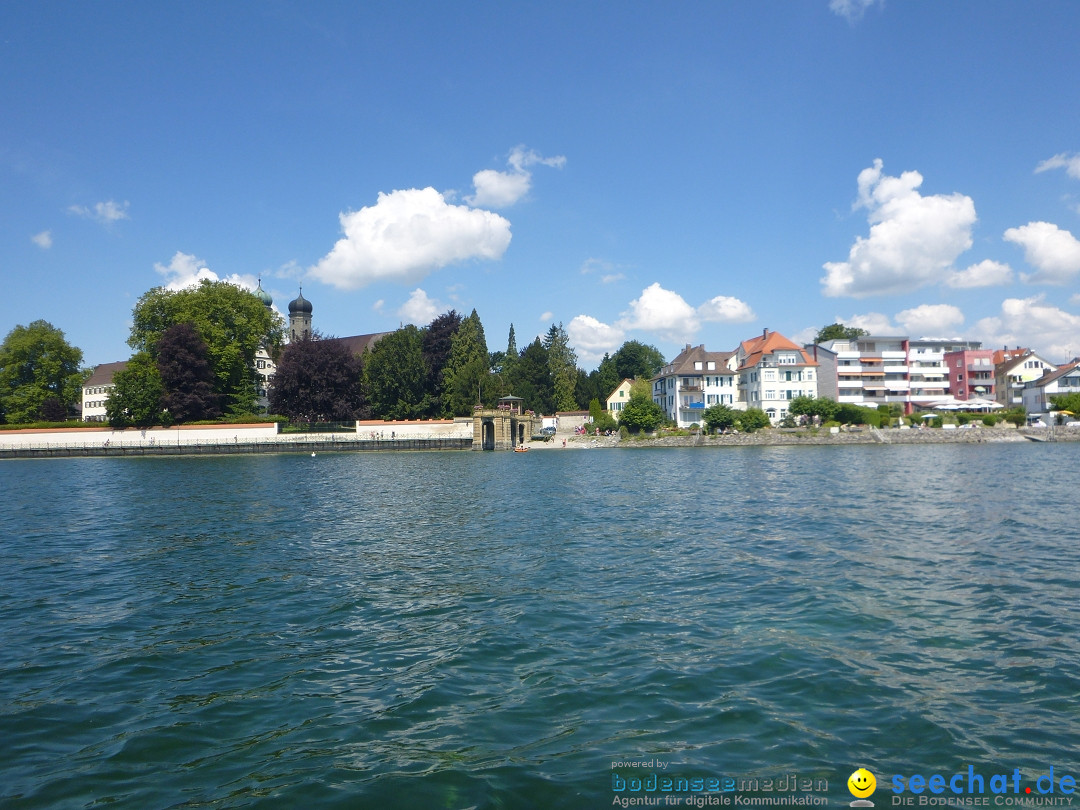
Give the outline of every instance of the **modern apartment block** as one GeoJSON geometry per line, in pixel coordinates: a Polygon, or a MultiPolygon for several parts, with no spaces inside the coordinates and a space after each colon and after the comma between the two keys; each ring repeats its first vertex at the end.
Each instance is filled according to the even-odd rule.
{"type": "Polygon", "coordinates": [[[873,407],[882,404],[901,403],[906,414],[952,400],[946,354],[980,350],[981,342],[956,339],[912,338],[905,336],[883,336],[871,335],[848,339],[837,339],[805,346],[806,350],[820,365],[819,396],[832,398],[839,402],[873,407]]]}
{"type": "Polygon", "coordinates": [[[653,401],[661,407],[667,418],[673,421],[680,427],[687,427],[695,423],[701,424],[704,409],[712,405],[721,404],[737,407],[738,391],[733,363],[735,352],[707,352],[703,344],[695,347],[687,344],[683,350],[651,380],[653,401]]]}
{"type": "Polygon", "coordinates": [[[943,359],[948,370],[949,390],[954,399],[964,401],[981,398],[994,399],[996,392],[993,358],[994,351],[979,349],[946,352],[943,359]]]}

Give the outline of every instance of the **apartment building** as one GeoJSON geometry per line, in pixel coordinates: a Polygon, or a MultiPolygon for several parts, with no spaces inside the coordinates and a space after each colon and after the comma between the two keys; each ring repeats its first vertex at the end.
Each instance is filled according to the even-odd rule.
{"type": "Polygon", "coordinates": [[[1040,379],[1046,372],[1053,371],[1058,367],[1029,349],[994,351],[995,395],[996,401],[1008,408],[1020,407],[1024,404],[1023,391],[1027,383],[1040,379]]]}
{"type": "Polygon", "coordinates": [[[724,404],[738,408],[738,390],[733,363],[735,352],[707,352],[703,344],[695,347],[687,344],[683,350],[651,380],[653,401],[661,407],[667,418],[673,421],[680,427],[688,427],[694,423],[701,424],[703,411],[711,405],[724,404]]]}
{"type": "Polygon", "coordinates": [[[965,350],[946,352],[943,358],[948,371],[949,389],[951,396],[958,400],[965,401],[978,398],[993,399],[996,394],[996,387],[993,360],[994,352],[987,349],[965,350]]]}
{"type": "Polygon", "coordinates": [[[787,416],[789,401],[800,396],[817,397],[819,392],[817,375],[818,363],[809,353],[778,332],[771,332],[766,329],[762,335],[742,342],[736,351],[734,360],[741,408],[760,408],[766,412],[773,424],[787,416]]]}

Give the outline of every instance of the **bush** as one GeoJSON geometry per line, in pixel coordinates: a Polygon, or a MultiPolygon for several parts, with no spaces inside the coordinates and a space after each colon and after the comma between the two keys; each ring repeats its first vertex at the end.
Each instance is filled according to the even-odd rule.
{"type": "Polygon", "coordinates": [[[984,415],[982,418],[982,423],[988,427],[992,427],[996,425],[998,420],[996,416],[992,415],[984,415]]]}
{"type": "Polygon", "coordinates": [[[758,408],[748,408],[746,411],[739,413],[737,420],[738,428],[747,433],[752,433],[759,429],[771,426],[771,423],[767,414],[762,410],[758,408]]]}
{"type": "Polygon", "coordinates": [[[1022,407],[1011,409],[1004,414],[1003,417],[1005,421],[1018,427],[1023,427],[1026,423],[1026,410],[1022,407]]]}
{"type": "Polygon", "coordinates": [[[626,440],[629,435],[628,429],[624,426],[619,426],[619,435],[621,440],[626,440]]]}
{"type": "Polygon", "coordinates": [[[943,427],[944,421],[943,417],[939,416],[935,416],[935,417],[928,421],[930,422],[930,427],[935,428],[939,428],[943,427]]]}
{"type": "Polygon", "coordinates": [[[972,419],[972,415],[968,413],[958,412],[956,415],[957,423],[960,425],[965,425],[969,423],[972,419]]]}

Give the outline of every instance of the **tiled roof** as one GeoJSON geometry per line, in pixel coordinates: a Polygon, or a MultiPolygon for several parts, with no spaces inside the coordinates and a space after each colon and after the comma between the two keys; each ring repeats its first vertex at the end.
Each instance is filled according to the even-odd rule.
{"type": "Polygon", "coordinates": [[[696,374],[729,372],[728,363],[735,352],[710,352],[705,350],[704,343],[695,347],[688,345],[671,362],[663,367],[657,377],[685,374],[696,374]],[[711,360],[715,365],[714,369],[709,369],[708,364],[711,360]],[[700,361],[702,367],[698,370],[694,365],[700,361]]]}
{"type": "Polygon", "coordinates": [[[1080,361],[1075,360],[1061,366],[1056,370],[1044,375],[1031,383],[1036,387],[1043,387],[1052,382],[1067,374],[1080,365],[1080,361]]]}
{"type": "Polygon", "coordinates": [[[819,364],[806,351],[778,332],[770,332],[766,330],[763,335],[741,342],[741,349],[745,357],[739,370],[755,367],[759,364],[764,356],[783,350],[795,351],[799,353],[802,358],[802,363],[797,365],[804,365],[815,366],[819,364]]]}
{"type": "Polygon", "coordinates": [[[128,361],[120,361],[111,363],[101,364],[95,367],[91,376],[87,381],[83,383],[84,387],[111,385],[115,374],[125,369],[128,365],[128,361]]]}
{"type": "Polygon", "coordinates": [[[372,350],[376,342],[389,333],[387,332],[336,338],[328,338],[326,339],[338,342],[346,346],[354,355],[362,355],[365,349],[372,350]]]}

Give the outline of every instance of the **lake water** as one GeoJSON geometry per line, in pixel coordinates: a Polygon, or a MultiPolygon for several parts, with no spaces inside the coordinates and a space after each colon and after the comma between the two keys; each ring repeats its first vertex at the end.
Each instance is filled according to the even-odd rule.
{"type": "Polygon", "coordinates": [[[683,807],[751,795],[847,806],[847,777],[860,765],[877,775],[876,807],[894,806],[893,775],[985,775],[988,799],[1024,799],[1041,774],[1080,776],[1080,524],[1075,507],[1080,444],[660,449],[510,453],[400,453],[199,458],[78,459],[0,462],[0,806],[24,808],[122,807],[593,808],[634,796],[683,807]],[[651,789],[655,777],[760,780],[752,794],[651,789]],[[990,777],[1020,770],[1020,795],[991,795],[990,777]],[[805,779],[815,786],[798,794],[786,788],[805,779]]]}

